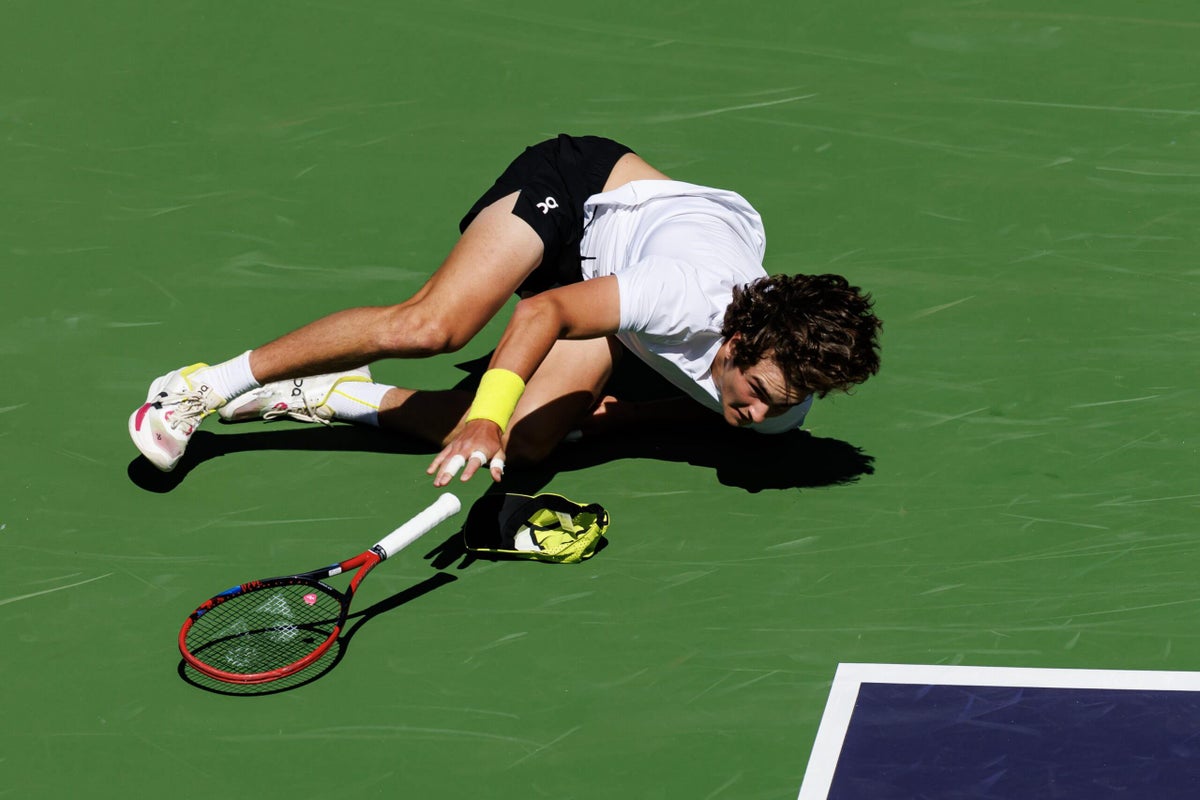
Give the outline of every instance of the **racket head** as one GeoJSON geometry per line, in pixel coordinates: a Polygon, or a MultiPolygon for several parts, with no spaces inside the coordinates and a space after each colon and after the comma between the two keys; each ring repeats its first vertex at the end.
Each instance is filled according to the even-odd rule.
{"type": "Polygon", "coordinates": [[[179,648],[185,661],[204,675],[229,683],[252,684],[269,682],[292,674],[316,662],[338,638],[348,613],[350,596],[312,577],[291,576],[250,582],[228,589],[202,604],[185,621],[179,635],[179,648]]]}

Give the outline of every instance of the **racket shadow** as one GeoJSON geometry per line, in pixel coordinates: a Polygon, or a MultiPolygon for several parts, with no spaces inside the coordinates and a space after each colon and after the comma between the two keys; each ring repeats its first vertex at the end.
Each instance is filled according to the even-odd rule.
{"type": "Polygon", "coordinates": [[[204,675],[181,659],[177,671],[181,680],[199,689],[216,694],[230,696],[266,696],[294,690],[310,684],[326,676],[342,662],[355,635],[368,622],[375,617],[395,609],[457,580],[455,576],[441,571],[417,584],[382,600],[361,611],[352,613],[347,618],[346,628],[325,654],[310,666],[281,679],[260,684],[236,684],[219,681],[204,675]]]}

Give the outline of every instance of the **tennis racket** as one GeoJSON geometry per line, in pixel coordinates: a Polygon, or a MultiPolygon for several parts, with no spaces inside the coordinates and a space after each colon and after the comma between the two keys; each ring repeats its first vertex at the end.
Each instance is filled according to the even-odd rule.
{"type": "Polygon", "coordinates": [[[179,648],[186,662],[204,675],[220,681],[243,684],[264,683],[286,677],[316,662],[336,641],[346,621],[353,596],[366,575],[382,561],[394,555],[461,509],[460,501],[452,494],[444,493],[434,503],[362,553],[334,565],[304,573],[248,582],[223,591],[198,607],[185,621],[179,635],[179,648]],[[340,592],[322,581],[357,567],[346,592],[340,592]]]}

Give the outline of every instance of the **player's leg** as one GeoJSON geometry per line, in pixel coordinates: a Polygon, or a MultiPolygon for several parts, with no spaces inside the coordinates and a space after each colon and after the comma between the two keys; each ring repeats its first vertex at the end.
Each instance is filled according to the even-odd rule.
{"type": "Polygon", "coordinates": [[[140,451],[163,471],[173,469],[198,423],[227,400],[271,382],[333,373],[333,377],[383,357],[416,357],[456,350],[472,338],[518,288],[531,291],[563,281],[579,280],[577,244],[583,198],[595,191],[635,179],[665,177],[617,143],[593,137],[560,137],[527,149],[469,212],[461,238],[440,268],[412,298],[395,305],[357,308],[335,313],[217,366],[198,364],[163,375],[152,384],[145,403],[129,417],[129,432],[140,451]]]}
{"type": "Polygon", "coordinates": [[[558,341],[528,383],[511,419],[505,444],[506,460],[516,463],[535,463],[547,457],[591,410],[601,396],[622,348],[612,336],[598,339],[558,341]]]}
{"type": "Polygon", "coordinates": [[[281,380],[318,375],[339,375],[385,356],[415,357],[459,348],[478,332],[540,263],[543,245],[537,233],[510,211],[517,195],[510,194],[485,207],[467,227],[443,264],[413,297],[399,305],[356,308],[330,315],[248,353],[213,367],[201,363],[168,373],[152,383],[145,403],[129,417],[129,433],[136,446],[157,468],[170,472],[182,456],[189,440],[202,419],[238,395],[281,380]]]}
{"type": "Polygon", "coordinates": [[[671,180],[668,176],[656,169],[635,153],[630,152],[624,155],[616,162],[609,174],[604,186],[605,192],[614,190],[634,180],[671,180]]]}
{"type": "Polygon", "coordinates": [[[606,181],[663,176],[620,144],[603,138],[559,136],[529,147],[512,162],[468,212],[462,223],[463,236],[443,264],[413,297],[397,305],[352,309],[334,314],[258,348],[249,355],[249,368],[259,382],[344,370],[385,357],[420,357],[458,350],[490,320],[514,292],[530,293],[581,279],[578,247],[585,198],[607,187],[606,181]]]}
{"type": "MultiPolygon", "coordinates": [[[[506,459],[515,462],[536,462],[547,456],[588,413],[599,397],[612,371],[619,345],[613,339],[558,341],[529,382],[514,412],[506,438],[506,459]]],[[[460,426],[474,398],[474,393],[466,390],[425,391],[391,386],[377,403],[376,421],[380,427],[440,445],[448,441],[460,426]]],[[[335,418],[348,420],[348,414],[340,414],[335,418]]],[[[351,394],[362,387],[350,387],[351,394]]]]}
{"type": "Polygon", "coordinates": [[[355,308],[331,314],[250,352],[250,368],[260,384],[300,376],[343,371],[384,358],[423,357],[457,350],[473,338],[540,263],[543,247],[541,239],[524,221],[511,213],[517,196],[515,192],[485,207],[466,229],[442,265],[410,299],[396,305],[355,308]]]}

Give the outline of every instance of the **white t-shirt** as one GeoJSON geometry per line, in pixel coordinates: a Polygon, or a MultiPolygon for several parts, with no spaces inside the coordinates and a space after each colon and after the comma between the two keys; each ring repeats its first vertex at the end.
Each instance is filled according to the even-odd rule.
{"type": "MultiPolygon", "coordinates": [[[[711,366],[722,341],[720,328],[734,288],[764,276],[765,234],[759,214],[737,193],[674,181],[648,180],[631,182],[615,190],[591,196],[584,204],[584,234],[580,245],[583,279],[616,275],[620,299],[620,324],[617,336],[623,345],[687,394],[714,412],[722,412],[719,390],[712,379],[711,366]]],[[[812,396],[783,414],[748,427],[763,433],[779,433],[800,426],[812,402],[812,396]]]]}

